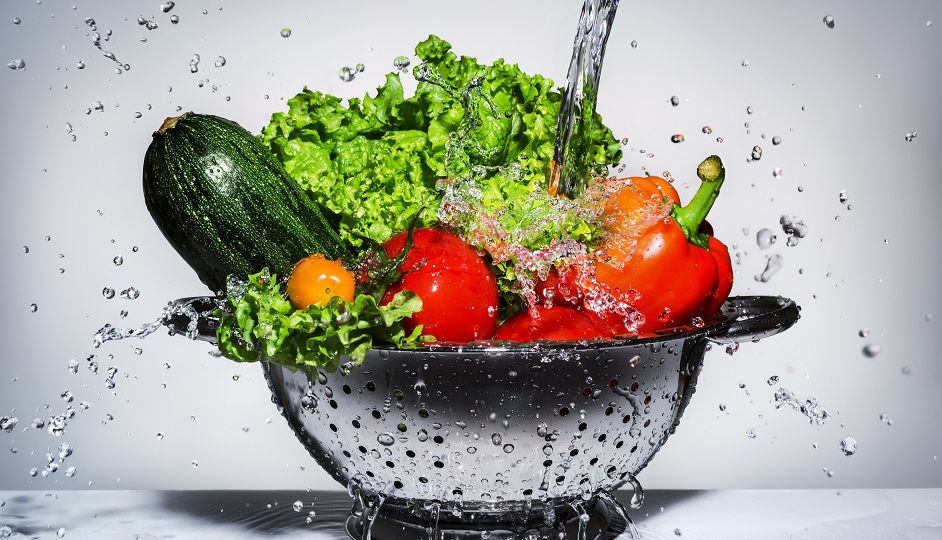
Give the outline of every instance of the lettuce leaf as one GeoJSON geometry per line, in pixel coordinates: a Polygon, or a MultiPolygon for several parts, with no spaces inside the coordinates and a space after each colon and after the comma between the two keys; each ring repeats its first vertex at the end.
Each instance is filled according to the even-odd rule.
{"type": "Polygon", "coordinates": [[[312,305],[306,310],[295,310],[286,298],[278,278],[264,270],[249,277],[247,282],[230,286],[223,306],[217,313],[220,319],[217,335],[218,346],[224,357],[241,362],[268,361],[294,369],[324,369],[332,372],[345,363],[359,364],[374,345],[401,347],[417,340],[421,332],[421,325],[407,336],[400,322],[421,309],[421,299],[412,292],[404,291],[397,294],[388,305],[380,306],[371,295],[358,295],[351,303],[334,296],[326,305],[312,305]]]}
{"type": "MultiPolygon", "coordinates": [[[[499,167],[518,162],[523,173],[518,181],[529,190],[546,189],[553,153],[560,95],[549,78],[525,74],[517,65],[498,60],[491,65],[479,64],[475,58],[456,55],[447,42],[433,35],[416,47],[416,55],[439,76],[443,85],[421,80],[413,97],[405,97],[399,73],[390,73],[373,97],[343,99],[306,89],[288,101],[288,111],[276,113],[259,137],[285,165],[287,171],[320,205],[336,216],[341,236],[355,246],[361,245],[360,234],[381,243],[409,226],[408,219],[419,213],[418,227],[434,224],[443,193],[435,186],[440,178],[466,174],[475,167],[499,167]],[[461,149],[462,159],[449,161],[448,143],[470,120],[474,120],[461,149]],[[471,86],[480,91],[480,100],[464,100],[471,86]]],[[[620,145],[598,116],[598,127],[590,136],[590,162],[598,163],[601,169],[622,159],[620,145]]]]}

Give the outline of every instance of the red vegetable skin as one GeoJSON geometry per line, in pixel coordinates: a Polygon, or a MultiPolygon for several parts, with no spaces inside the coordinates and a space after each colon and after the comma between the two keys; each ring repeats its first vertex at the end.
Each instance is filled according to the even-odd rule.
{"type": "MultiPolygon", "coordinates": [[[[413,231],[413,245],[400,268],[403,276],[385,291],[381,304],[389,303],[395,294],[403,290],[413,291],[423,302],[422,310],[403,321],[406,333],[411,333],[417,325],[422,325],[422,334],[433,336],[436,340],[461,343],[490,338],[496,330],[499,307],[498,291],[495,276],[481,256],[457,236],[436,228],[424,228],[413,231]]],[[[400,253],[405,245],[407,235],[404,231],[382,245],[389,256],[394,257],[400,253]]]]}
{"type": "Polygon", "coordinates": [[[518,312],[512,316],[499,327],[494,337],[495,340],[503,340],[519,342],[529,342],[541,340],[572,341],[614,335],[614,329],[594,313],[564,306],[545,307],[538,305],[531,309],[518,312]]]}

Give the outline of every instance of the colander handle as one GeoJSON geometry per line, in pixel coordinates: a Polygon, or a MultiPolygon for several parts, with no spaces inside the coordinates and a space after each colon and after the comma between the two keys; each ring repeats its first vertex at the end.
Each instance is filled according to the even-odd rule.
{"type": "Polygon", "coordinates": [[[709,334],[710,339],[718,343],[726,343],[755,341],[778,334],[794,325],[800,317],[800,308],[793,300],[778,296],[742,296],[729,298],[726,303],[725,310],[736,317],[732,324],[718,328],[717,332],[709,334]]]}
{"type": "Polygon", "coordinates": [[[212,314],[216,306],[212,297],[189,297],[175,300],[167,308],[161,322],[166,327],[176,334],[185,335],[189,334],[191,339],[209,342],[214,345],[216,344],[216,330],[219,324],[219,319],[212,314]],[[197,316],[196,325],[191,334],[188,332],[194,315],[197,316]]]}

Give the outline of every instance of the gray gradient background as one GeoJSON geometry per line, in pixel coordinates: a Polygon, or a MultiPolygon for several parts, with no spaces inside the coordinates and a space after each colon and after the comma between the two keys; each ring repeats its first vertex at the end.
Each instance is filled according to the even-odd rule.
{"type": "MultiPolygon", "coordinates": [[[[411,55],[415,43],[434,32],[451,41],[457,51],[489,61],[501,56],[562,83],[581,1],[452,2],[180,1],[170,13],[161,13],[159,2],[8,0],[0,4],[0,60],[25,59],[26,70],[0,69],[0,161],[2,168],[3,355],[0,361],[0,416],[18,417],[13,433],[0,432],[0,489],[338,488],[301,448],[270,402],[260,368],[212,358],[206,345],[164,335],[92,349],[91,335],[105,323],[144,324],[171,298],[205,293],[201,284],[163,239],[144,208],[140,185],[142,157],[154,128],[183,109],[223,115],[256,132],[304,85],[350,98],[373,91],[399,54],[411,55]],[[61,438],[31,427],[30,422],[66,412],[65,390],[72,391],[76,413],[61,438]],[[53,475],[30,477],[64,441],[75,451],[53,475]],[[93,46],[85,17],[95,18],[104,48],[132,67],[122,74],[93,46]],[[138,300],[104,299],[101,289],[133,287],[142,291],[138,300]],[[366,69],[354,82],[340,82],[337,70],[362,61],[366,69]],[[117,366],[114,390],[105,388],[105,369],[117,366]],[[92,352],[101,367],[97,376],[85,367],[92,352]],[[139,15],[159,22],[154,31],[137,24],[139,15]],[[189,73],[192,54],[200,54],[199,72],[189,73]],[[73,357],[82,365],[75,376],[66,368],[73,357]],[[100,100],[104,110],[84,112],[100,100]]],[[[619,137],[627,137],[626,173],[672,171],[686,201],[697,162],[715,152],[727,162],[728,182],[710,220],[739,259],[734,294],[779,294],[797,299],[804,317],[792,330],[729,355],[718,348],[709,353],[698,390],[675,436],[639,478],[647,488],[778,488],[935,487],[942,485],[942,377],[938,226],[942,163],[939,98],[942,94],[942,4],[935,0],[626,2],[615,20],[601,86],[600,110],[619,137]],[[775,410],[772,396],[779,385],[818,401],[833,417],[818,428],[794,410],[775,410]],[[777,221],[783,213],[801,217],[811,231],[797,246],[788,248],[777,221]],[[784,268],[766,284],[755,280],[770,253],[784,256],[784,268]],[[765,227],[777,231],[779,240],[768,250],[758,249],[754,234],[765,227]],[[848,435],[859,441],[857,454],[844,457],[837,444],[848,435]],[[870,342],[883,347],[875,359],[860,352],[870,342]],[[765,148],[761,161],[747,162],[756,144],[765,148]],[[671,144],[674,133],[684,133],[686,142],[671,144]],[[831,13],[834,29],[821,22],[831,13]]]]}

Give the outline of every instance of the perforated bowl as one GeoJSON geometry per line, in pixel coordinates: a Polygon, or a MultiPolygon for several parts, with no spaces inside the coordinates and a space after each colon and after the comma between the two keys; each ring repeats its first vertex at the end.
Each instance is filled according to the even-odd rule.
{"type": "Polygon", "coordinates": [[[702,328],[685,327],[652,335],[620,340],[510,345],[480,343],[467,346],[436,344],[413,350],[377,349],[370,351],[362,364],[348,371],[307,373],[265,363],[266,376],[275,402],[302,444],[333,478],[366,498],[383,498],[383,510],[418,516],[434,510],[441,521],[486,522],[562,508],[575,501],[615,490],[632,479],[650,460],[674,430],[693,392],[706,350],[709,344],[754,341],[787,330],[800,316],[795,302],[780,297],[739,297],[728,300],[721,317],[702,328]]]}

